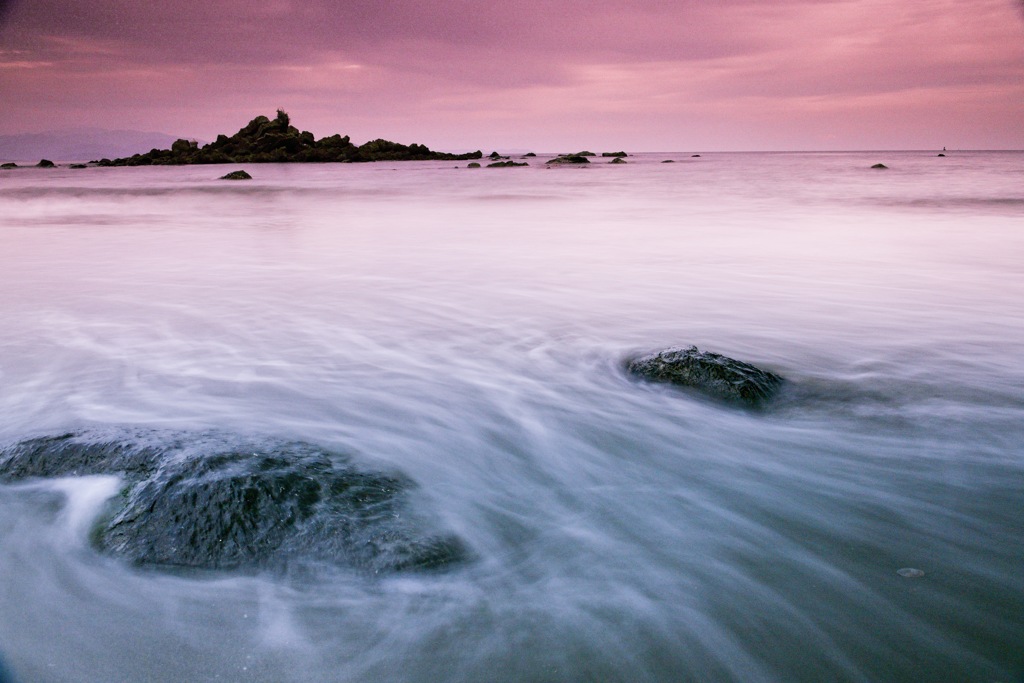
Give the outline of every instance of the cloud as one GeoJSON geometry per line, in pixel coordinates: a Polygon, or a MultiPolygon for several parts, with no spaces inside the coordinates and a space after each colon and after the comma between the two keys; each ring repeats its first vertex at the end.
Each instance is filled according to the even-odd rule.
{"type": "MultiPolygon", "coordinates": [[[[257,112],[287,106],[296,122],[318,132],[381,135],[445,145],[467,131],[448,120],[473,121],[475,135],[500,137],[514,134],[550,139],[576,132],[583,121],[594,130],[624,131],[638,139],[637,128],[664,135],[676,128],[709,131],[723,141],[731,121],[744,130],[760,115],[764,130],[790,131],[788,116],[811,122],[816,108],[830,128],[842,111],[853,119],[841,127],[852,130],[874,126],[885,117],[919,116],[923,92],[939,103],[943,93],[977,92],[970,100],[996,122],[1007,119],[1001,109],[1024,80],[1024,39],[1016,0],[920,0],[912,4],[877,0],[716,0],[558,0],[511,0],[491,6],[475,0],[342,0],[236,0],[141,3],[130,0],[91,0],[87,3],[37,0],[10,5],[0,60],[0,87],[16,105],[8,124],[115,110],[124,126],[164,129],[187,116],[194,127],[187,134],[209,138],[257,112]]],[[[1022,137],[1008,125],[999,134],[1012,145],[1022,137]]],[[[981,135],[984,121],[967,126],[981,135]]]]}

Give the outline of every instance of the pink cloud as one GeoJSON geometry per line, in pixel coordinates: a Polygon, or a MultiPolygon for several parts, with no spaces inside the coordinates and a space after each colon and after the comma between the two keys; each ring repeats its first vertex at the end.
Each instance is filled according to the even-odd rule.
{"type": "Polygon", "coordinates": [[[513,0],[491,8],[472,0],[446,2],[351,0],[344,2],[269,0],[163,3],[99,0],[71,5],[55,0],[23,0],[10,12],[3,36],[11,54],[0,52],[0,89],[13,95],[6,127],[38,128],[101,121],[209,138],[242,125],[251,116],[283,105],[298,124],[319,134],[344,132],[358,139],[380,136],[445,148],[508,146],[547,149],[606,145],[650,149],[689,148],[914,147],[940,138],[958,146],[1024,147],[1019,117],[1024,71],[1024,24],[1019,3],[1001,0],[894,3],[877,0],[785,0],[781,2],[657,0],[627,4],[611,0],[513,0]]]}

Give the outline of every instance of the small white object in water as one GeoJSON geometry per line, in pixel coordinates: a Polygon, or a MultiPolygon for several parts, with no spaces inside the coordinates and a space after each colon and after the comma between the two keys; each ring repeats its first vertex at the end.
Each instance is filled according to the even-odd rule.
{"type": "Polygon", "coordinates": [[[924,576],[925,572],[919,569],[913,568],[901,568],[896,572],[901,576],[907,578],[918,578],[924,576]]]}

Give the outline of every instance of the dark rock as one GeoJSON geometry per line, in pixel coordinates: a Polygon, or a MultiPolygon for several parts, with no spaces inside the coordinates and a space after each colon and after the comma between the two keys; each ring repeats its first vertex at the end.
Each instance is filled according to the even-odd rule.
{"type": "Polygon", "coordinates": [[[538,156],[535,153],[531,152],[530,152],[523,155],[523,158],[534,157],[538,156]]]}
{"type": "Polygon", "coordinates": [[[882,163],[878,163],[871,166],[872,169],[887,169],[888,167],[882,163]]]}
{"type": "Polygon", "coordinates": [[[37,165],[37,167],[44,168],[53,168],[57,165],[55,163],[47,159],[41,159],[37,165]]]}
{"type": "Polygon", "coordinates": [[[674,160],[664,160],[660,163],[675,163],[674,160]]]}
{"type": "Polygon", "coordinates": [[[6,163],[0,164],[0,168],[5,169],[11,169],[16,168],[18,167],[16,163],[12,162],[8,162],[6,163]]]}
{"type": "Polygon", "coordinates": [[[87,168],[87,164],[71,164],[68,168],[75,169],[83,169],[87,168]]]}
{"type": "Polygon", "coordinates": [[[699,154],[695,154],[691,155],[691,158],[699,158],[702,156],[699,154]]]}
{"type": "Polygon", "coordinates": [[[372,140],[358,147],[351,142],[348,136],[334,135],[318,140],[309,131],[301,131],[291,125],[290,117],[281,109],[273,120],[259,115],[232,136],[218,135],[215,141],[201,147],[194,141],[179,139],[167,150],[154,149],[149,152],[118,159],[101,161],[99,165],[119,166],[241,163],[352,162],[422,160],[458,160],[481,159],[481,151],[467,154],[450,154],[433,151],[423,145],[416,144],[406,145],[385,140],[372,140]]]}
{"type": "Polygon", "coordinates": [[[508,160],[510,161],[500,161],[493,163],[488,164],[486,168],[513,167],[528,166],[529,164],[525,162],[519,162],[508,160]]]}
{"type": "Polygon", "coordinates": [[[476,162],[472,162],[467,165],[467,168],[480,168],[481,164],[476,162]]]}
{"type": "Polygon", "coordinates": [[[277,570],[321,564],[338,565],[372,574],[408,570],[438,569],[468,560],[468,551],[457,537],[435,531],[408,506],[407,493],[414,485],[402,475],[366,471],[353,465],[349,457],[302,443],[250,442],[209,435],[192,437],[139,433],[113,435],[67,434],[27,441],[0,451],[0,482],[27,478],[119,473],[126,480],[120,494],[108,504],[108,512],[95,523],[90,539],[97,549],[141,566],[205,569],[277,570]]]}
{"type": "Polygon", "coordinates": [[[607,163],[614,164],[624,164],[628,163],[622,158],[618,157],[607,163]]]}
{"type": "Polygon", "coordinates": [[[939,153],[938,155],[937,153],[937,157],[944,157],[947,155],[943,153],[939,153]]]}
{"type": "Polygon", "coordinates": [[[588,157],[592,157],[597,156],[596,154],[590,151],[588,151],[584,150],[575,154],[574,156],[588,157]]]}
{"type": "Polygon", "coordinates": [[[589,159],[581,155],[562,155],[545,162],[548,164],[590,164],[589,159]]]}
{"type": "Polygon", "coordinates": [[[252,179],[250,174],[243,170],[237,170],[220,177],[220,179],[229,180],[245,180],[252,179]]]}
{"type": "Polygon", "coordinates": [[[673,348],[629,361],[628,370],[635,375],[651,380],[696,388],[712,396],[731,401],[737,401],[752,406],[758,406],[773,396],[782,385],[783,379],[779,376],[743,362],[710,352],[701,352],[694,346],[687,348],[673,348]]]}
{"type": "Polygon", "coordinates": [[[601,156],[604,157],[628,157],[627,153],[623,151],[617,152],[603,152],[601,156]]]}

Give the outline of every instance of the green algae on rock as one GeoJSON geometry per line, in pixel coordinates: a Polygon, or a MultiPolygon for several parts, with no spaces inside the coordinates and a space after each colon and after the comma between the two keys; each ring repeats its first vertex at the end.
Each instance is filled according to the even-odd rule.
{"type": "Polygon", "coordinates": [[[773,397],[783,383],[783,379],[779,376],[743,362],[719,354],[700,351],[695,345],[685,349],[676,347],[628,361],[628,370],[633,374],[646,379],[695,388],[709,395],[726,400],[741,402],[750,406],[758,406],[773,397]]]}

